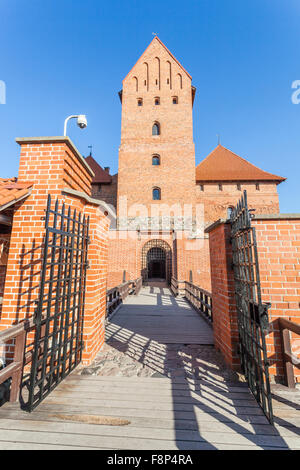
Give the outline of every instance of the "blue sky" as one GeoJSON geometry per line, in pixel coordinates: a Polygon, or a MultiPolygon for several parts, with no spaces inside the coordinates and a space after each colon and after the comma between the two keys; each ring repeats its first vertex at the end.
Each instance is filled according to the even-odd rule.
{"type": "Polygon", "coordinates": [[[15,136],[62,135],[63,121],[70,114],[87,113],[89,126],[81,132],[74,123],[70,123],[68,133],[83,155],[88,155],[88,146],[92,143],[94,156],[102,166],[110,166],[113,172],[117,172],[120,137],[121,107],[117,92],[122,88],[122,80],[152,39],[152,31],[156,33],[193,77],[193,84],[197,89],[194,110],[194,138],[196,146],[196,163],[200,162],[217,144],[216,134],[220,134],[222,144],[264,169],[289,179],[279,187],[281,212],[300,212],[299,180],[300,170],[299,146],[300,132],[300,105],[291,104],[292,82],[300,78],[299,62],[300,38],[300,0],[153,0],[149,1],[135,0],[0,0],[0,80],[5,81],[7,89],[6,105],[0,105],[0,156],[2,177],[15,176],[18,170],[19,148],[15,141],[15,136]]]}

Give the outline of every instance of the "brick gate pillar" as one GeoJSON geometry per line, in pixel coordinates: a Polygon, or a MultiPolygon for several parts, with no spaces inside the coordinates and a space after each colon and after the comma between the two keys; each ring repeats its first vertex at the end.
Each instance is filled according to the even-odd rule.
{"type": "Polygon", "coordinates": [[[85,341],[84,362],[89,364],[101,346],[104,339],[104,327],[106,296],[107,266],[107,236],[109,225],[102,202],[91,198],[91,184],[94,173],[68,137],[35,137],[15,139],[21,147],[18,182],[31,182],[31,192],[28,197],[15,206],[8,259],[1,317],[0,322],[0,330],[7,328],[33,316],[39,291],[39,286],[45,225],[44,218],[48,194],[52,194],[53,204],[56,198],[68,206],[90,216],[90,233],[91,243],[88,250],[88,259],[90,267],[87,271],[86,286],[85,319],[83,335],[85,341]]]}
{"type": "Polygon", "coordinates": [[[219,220],[207,228],[205,232],[209,234],[209,241],[211,272],[213,319],[214,340],[216,349],[220,351],[231,368],[238,370],[240,366],[239,358],[237,353],[238,339],[238,334],[237,317],[234,288],[234,279],[232,265],[232,251],[230,239],[230,224],[224,220],[219,220]]]}

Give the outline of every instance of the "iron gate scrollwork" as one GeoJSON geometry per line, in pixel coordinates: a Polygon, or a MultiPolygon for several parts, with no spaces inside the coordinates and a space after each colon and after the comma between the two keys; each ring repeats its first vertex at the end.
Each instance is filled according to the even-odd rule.
{"type": "Polygon", "coordinates": [[[251,391],[272,425],[273,423],[272,401],[269,377],[269,366],[267,356],[265,336],[268,332],[268,310],[270,304],[262,303],[255,227],[251,227],[251,212],[248,208],[246,190],[236,207],[232,210],[230,218],[234,276],[239,336],[239,351],[242,371],[246,378],[251,391]]]}
{"type": "Polygon", "coordinates": [[[51,198],[49,194],[45,219],[45,234],[39,297],[34,319],[35,325],[35,334],[31,370],[30,374],[23,379],[23,387],[28,390],[28,398],[22,406],[28,411],[32,411],[81,361],[83,345],[82,337],[87,261],[87,253],[89,238],[89,218],[62,204],[61,209],[57,199],[54,209],[51,208],[51,198]]]}

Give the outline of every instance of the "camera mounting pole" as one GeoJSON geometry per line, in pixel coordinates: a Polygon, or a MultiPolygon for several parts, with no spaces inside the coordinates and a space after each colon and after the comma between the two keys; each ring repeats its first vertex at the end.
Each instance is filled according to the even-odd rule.
{"type": "Polygon", "coordinates": [[[68,135],[67,134],[67,124],[70,119],[77,118],[77,125],[82,129],[86,127],[87,127],[87,120],[85,115],[71,115],[67,117],[64,122],[64,136],[68,135]]]}

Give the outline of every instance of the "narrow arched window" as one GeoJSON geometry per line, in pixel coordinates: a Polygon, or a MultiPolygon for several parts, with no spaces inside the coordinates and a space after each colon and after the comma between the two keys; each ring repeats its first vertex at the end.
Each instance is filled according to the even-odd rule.
{"type": "Polygon", "coordinates": [[[172,99],[172,103],[174,104],[178,104],[178,97],[177,96],[173,96],[172,99]]]}
{"type": "Polygon", "coordinates": [[[144,62],[145,68],[145,73],[144,86],[147,86],[147,92],[149,88],[149,67],[147,62],[144,62]]]}
{"type": "Polygon", "coordinates": [[[182,76],[179,72],[177,75],[177,86],[182,89],[182,76]]]}
{"type": "Polygon", "coordinates": [[[156,97],[154,101],[155,105],[160,105],[160,98],[158,97],[156,97]]]}
{"type": "Polygon", "coordinates": [[[157,122],[153,124],[152,131],[152,135],[155,136],[160,135],[160,127],[159,122],[158,124],[157,122]]]}
{"type": "Polygon", "coordinates": [[[171,85],[170,86],[170,89],[172,89],[172,78],[171,63],[170,61],[167,61],[168,67],[168,71],[167,84],[171,85]]]}
{"type": "Polygon", "coordinates": [[[143,99],[141,98],[140,97],[137,101],[138,106],[142,106],[143,104],[143,99]]]}
{"type": "Polygon", "coordinates": [[[155,81],[156,87],[157,85],[160,90],[160,60],[157,56],[155,59],[156,66],[155,67],[155,72],[157,75],[157,77],[155,81]]]}
{"type": "Polygon", "coordinates": [[[161,192],[160,188],[153,188],[152,192],[152,196],[153,200],[160,200],[161,198],[161,192]]]}
{"type": "Polygon", "coordinates": [[[154,165],[155,166],[160,165],[160,156],[158,155],[154,155],[152,158],[152,165],[154,165]]]}

